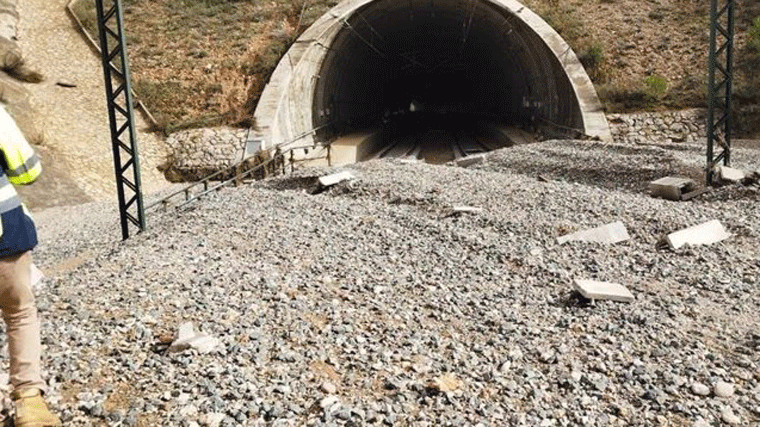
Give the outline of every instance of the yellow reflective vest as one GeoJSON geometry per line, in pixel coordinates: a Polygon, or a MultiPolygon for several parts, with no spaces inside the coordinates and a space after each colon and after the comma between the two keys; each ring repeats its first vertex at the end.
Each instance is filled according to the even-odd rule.
{"type": "Polygon", "coordinates": [[[40,176],[42,169],[39,159],[4,106],[0,106],[0,149],[1,153],[0,162],[3,170],[0,174],[0,215],[21,206],[21,202],[15,190],[13,185],[24,185],[32,183],[40,176]]]}
{"type": "Polygon", "coordinates": [[[36,180],[42,172],[40,161],[14,121],[4,107],[0,105],[0,257],[5,257],[31,250],[37,243],[36,229],[33,221],[22,204],[13,186],[15,184],[29,184],[36,180]]]}

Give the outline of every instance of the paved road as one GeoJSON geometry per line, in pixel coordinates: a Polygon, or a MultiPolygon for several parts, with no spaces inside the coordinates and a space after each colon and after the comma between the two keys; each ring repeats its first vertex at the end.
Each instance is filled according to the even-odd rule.
{"type": "MultiPolygon", "coordinates": [[[[47,135],[42,151],[46,177],[36,184],[21,191],[28,206],[34,210],[54,206],[76,204],[92,200],[115,199],[116,192],[103,78],[99,57],[87,42],[66,10],[67,0],[24,0],[19,2],[19,43],[30,65],[42,71],[47,79],[42,83],[25,85],[32,94],[32,103],[40,115],[40,123],[47,135]],[[73,84],[73,88],[59,87],[58,82],[73,84]]],[[[145,194],[167,187],[167,183],[156,168],[165,156],[166,148],[162,140],[145,131],[146,123],[139,114],[136,120],[138,145],[141,152],[142,177],[145,194]]]]}

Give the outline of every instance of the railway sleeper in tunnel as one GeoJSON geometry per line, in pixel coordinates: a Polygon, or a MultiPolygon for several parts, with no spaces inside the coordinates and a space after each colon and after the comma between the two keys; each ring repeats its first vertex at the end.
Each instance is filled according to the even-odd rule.
{"type": "Polygon", "coordinates": [[[306,31],[286,55],[265,90],[255,114],[260,132],[269,146],[308,141],[318,145],[332,144],[330,158],[350,162],[385,156],[415,157],[438,163],[476,152],[487,151],[530,139],[532,133],[548,138],[587,135],[610,139],[609,129],[592,84],[572,50],[542,19],[514,0],[431,0],[424,2],[400,2],[396,0],[349,0],[337,6],[306,31]]]}

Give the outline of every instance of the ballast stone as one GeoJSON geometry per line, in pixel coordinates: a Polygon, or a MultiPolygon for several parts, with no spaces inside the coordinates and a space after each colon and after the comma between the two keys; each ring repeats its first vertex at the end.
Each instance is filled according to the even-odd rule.
{"type": "Polygon", "coordinates": [[[599,299],[604,300],[608,300],[628,303],[634,300],[633,294],[625,287],[620,284],[581,279],[576,279],[574,282],[574,287],[584,298],[595,300],[599,299]]]}
{"type": "Polygon", "coordinates": [[[563,244],[569,241],[596,242],[596,243],[611,244],[617,243],[629,240],[630,237],[625,226],[621,221],[611,223],[595,228],[581,231],[561,236],[557,239],[559,244],[563,244]]]}
{"type": "Polygon", "coordinates": [[[714,387],[714,391],[715,396],[724,398],[732,396],[734,393],[734,387],[732,384],[722,381],[718,381],[714,387]]]}
{"type": "Polygon", "coordinates": [[[679,248],[687,244],[692,245],[701,245],[717,243],[730,237],[731,235],[725,229],[719,220],[713,220],[708,222],[687,228],[670,234],[666,236],[665,240],[669,247],[674,250],[679,248]]]}

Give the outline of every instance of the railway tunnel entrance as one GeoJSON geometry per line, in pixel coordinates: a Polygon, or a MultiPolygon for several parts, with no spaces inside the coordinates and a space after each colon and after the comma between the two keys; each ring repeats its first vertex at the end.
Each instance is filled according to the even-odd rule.
{"type": "MultiPolygon", "coordinates": [[[[346,153],[343,162],[357,161],[385,153],[419,154],[427,158],[436,158],[436,147],[465,155],[470,150],[489,150],[514,143],[515,129],[525,129],[549,137],[575,137],[582,134],[610,140],[609,129],[593,86],[576,56],[563,39],[538,16],[515,0],[348,0],[338,5],[321,18],[300,37],[281,61],[263,93],[255,115],[263,147],[331,144],[346,153]]],[[[319,157],[318,150],[312,150],[304,156],[319,157]]]]}

